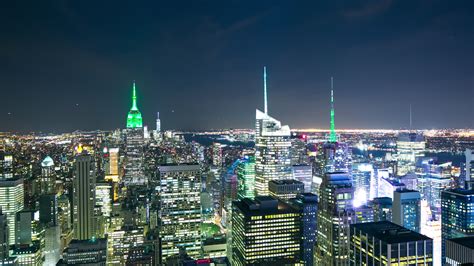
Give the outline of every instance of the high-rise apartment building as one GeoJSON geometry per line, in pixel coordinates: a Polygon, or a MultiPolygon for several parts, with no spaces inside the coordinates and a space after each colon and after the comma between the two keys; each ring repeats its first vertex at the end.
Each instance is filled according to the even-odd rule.
{"type": "Polygon", "coordinates": [[[75,159],[75,172],[73,182],[73,216],[74,238],[80,240],[88,240],[95,236],[94,227],[95,229],[94,217],[95,195],[95,183],[96,175],[93,157],[86,153],[77,155],[75,159]]]}
{"type": "Polygon", "coordinates": [[[185,247],[187,254],[195,258],[200,255],[202,243],[200,226],[201,224],[201,200],[200,196],[201,190],[201,175],[200,166],[196,164],[182,164],[180,165],[162,165],[158,167],[159,175],[159,189],[158,194],[160,206],[159,213],[159,235],[161,246],[161,252],[160,263],[164,263],[169,256],[179,253],[179,247],[185,247]]]}

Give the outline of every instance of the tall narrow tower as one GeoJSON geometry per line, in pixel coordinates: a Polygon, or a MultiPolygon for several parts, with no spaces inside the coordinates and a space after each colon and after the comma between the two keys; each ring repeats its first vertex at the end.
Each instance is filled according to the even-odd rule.
{"type": "Polygon", "coordinates": [[[264,67],[264,112],[256,110],[255,157],[255,189],[258,196],[268,195],[268,182],[272,180],[283,179],[290,179],[292,175],[290,151],[291,143],[290,138],[291,134],[289,126],[280,124],[281,122],[268,115],[266,76],[266,67],[264,67]]]}
{"type": "Polygon", "coordinates": [[[329,141],[332,142],[337,142],[337,136],[335,130],[335,116],[334,103],[333,84],[333,77],[331,77],[331,101],[330,120],[330,132],[329,141]]]}
{"type": "Polygon", "coordinates": [[[264,113],[267,114],[268,114],[268,110],[267,93],[267,87],[266,76],[267,78],[266,70],[266,66],[264,66],[264,113]]]}

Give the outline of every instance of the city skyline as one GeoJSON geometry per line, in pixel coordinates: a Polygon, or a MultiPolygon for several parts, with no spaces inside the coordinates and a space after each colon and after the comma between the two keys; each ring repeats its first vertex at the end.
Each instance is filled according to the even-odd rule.
{"type": "Polygon", "coordinates": [[[43,5],[19,6],[15,3],[8,3],[1,21],[6,25],[16,22],[15,27],[5,26],[5,40],[0,55],[6,59],[0,68],[3,76],[2,90],[9,98],[0,108],[0,131],[27,132],[64,132],[76,130],[113,129],[123,127],[123,117],[129,109],[131,82],[136,79],[137,95],[144,124],[154,128],[155,113],[160,111],[164,129],[253,128],[253,111],[263,106],[261,68],[268,66],[268,102],[270,113],[292,128],[329,128],[329,112],[330,77],[334,75],[334,91],[336,100],[337,128],[383,128],[392,129],[409,128],[410,104],[413,111],[413,128],[474,128],[473,121],[459,114],[472,112],[471,100],[474,96],[472,66],[473,23],[469,16],[474,5],[466,0],[453,3],[425,1],[405,2],[385,0],[347,3],[282,3],[266,2],[223,5],[210,1],[201,4],[191,3],[183,8],[172,3],[147,5],[119,3],[111,6],[104,3],[88,10],[87,3],[50,2],[43,5]],[[100,16],[107,10],[108,17],[100,16]]]}

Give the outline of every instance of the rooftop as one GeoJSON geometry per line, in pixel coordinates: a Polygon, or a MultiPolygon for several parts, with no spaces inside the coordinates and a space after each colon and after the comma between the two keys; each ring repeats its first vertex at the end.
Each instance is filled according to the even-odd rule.
{"type": "Polygon", "coordinates": [[[237,201],[233,201],[233,205],[247,215],[251,216],[271,214],[289,213],[298,212],[295,208],[286,203],[275,198],[270,196],[258,196],[254,199],[246,198],[237,201]]]}
{"type": "Polygon", "coordinates": [[[474,236],[470,236],[472,237],[465,237],[459,238],[449,239],[446,241],[451,241],[458,244],[474,250],[474,236]]]}
{"type": "Polygon", "coordinates": [[[281,179],[279,180],[273,180],[269,181],[269,183],[273,183],[277,185],[283,185],[298,184],[305,185],[302,182],[294,179],[281,179]]]}
{"type": "Polygon", "coordinates": [[[429,240],[433,240],[426,236],[410,230],[394,223],[386,221],[382,221],[378,222],[374,222],[355,224],[351,225],[351,233],[353,227],[364,232],[369,235],[381,240],[389,244],[402,243],[416,241],[429,240]]]}

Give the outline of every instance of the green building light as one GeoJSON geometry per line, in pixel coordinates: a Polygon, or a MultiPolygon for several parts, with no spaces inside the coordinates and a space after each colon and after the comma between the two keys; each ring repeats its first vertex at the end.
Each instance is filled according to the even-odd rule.
{"type": "Polygon", "coordinates": [[[129,128],[141,128],[142,126],[142,116],[140,112],[137,107],[136,100],[136,93],[135,80],[133,84],[132,106],[128,114],[127,119],[127,123],[126,127],[129,128]]]}

